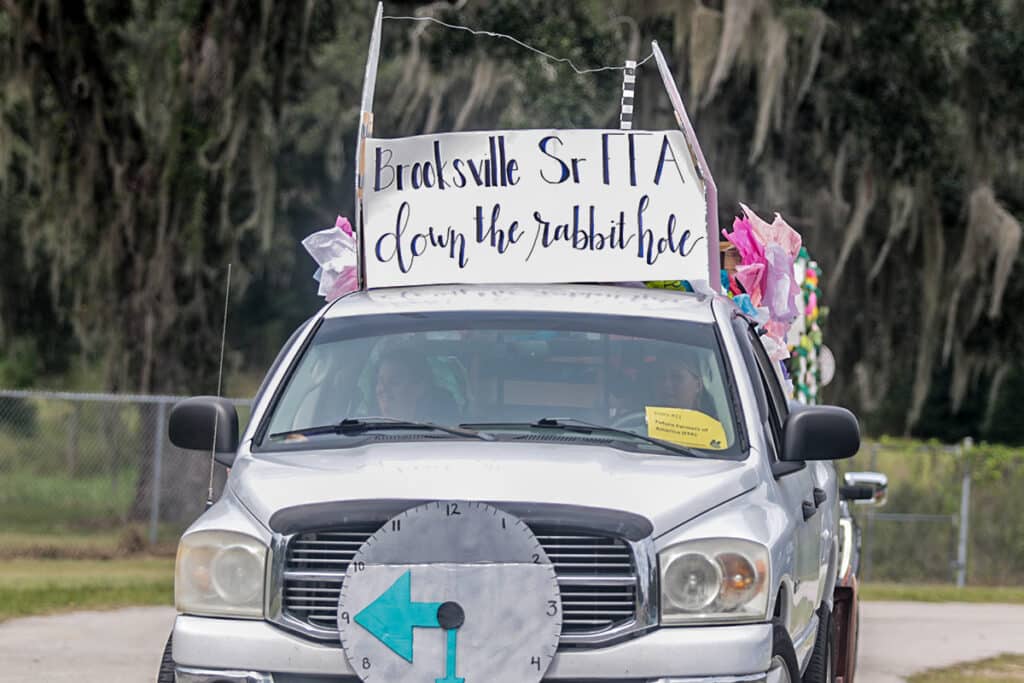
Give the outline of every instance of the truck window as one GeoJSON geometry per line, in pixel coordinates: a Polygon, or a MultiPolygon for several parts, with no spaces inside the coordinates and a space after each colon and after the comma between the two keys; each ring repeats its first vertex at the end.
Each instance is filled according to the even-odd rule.
{"type": "Polygon", "coordinates": [[[468,312],[458,313],[373,315],[325,320],[293,369],[270,414],[264,435],[278,434],[355,419],[378,417],[449,425],[476,423],[521,424],[548,418],[569,418],[663,438],[666,429],[696,430],[715,435],[699,445],[717,455],[738,456],[737,425],[719,344],[712,324],[622,316],[468,312]],[[650,416],[656,416],[661,437],[649,428],[650,416]]]}
{"type": "Polygon", "coordinates": [[[772,363],[759,337],[752,328],[748,328],[748,334],[768,403],[769,421],[776,448],[776,452],[780,452],[782,441],[782,427],[788,414],[788,406],[785,394],[782,389],[772,363]]]}

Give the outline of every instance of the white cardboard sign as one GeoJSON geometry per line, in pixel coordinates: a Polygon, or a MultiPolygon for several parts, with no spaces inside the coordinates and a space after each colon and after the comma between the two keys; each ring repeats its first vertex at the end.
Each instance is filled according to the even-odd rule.
{"type": "Polygon", "coordinates": [[[454,133],[366,141],[362,246],[367,288],[444,283],[535,283],[710,279],[706,197],[682,131],[558,130],[516,130],[454,133]]]}

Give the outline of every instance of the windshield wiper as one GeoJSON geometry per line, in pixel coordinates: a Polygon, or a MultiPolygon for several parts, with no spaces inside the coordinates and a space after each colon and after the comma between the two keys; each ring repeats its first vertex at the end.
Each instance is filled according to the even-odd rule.
{"type": "Polygon", "coordinates": [[[330,434],[353,435],[375,431],[396,430],[413,430],[436,431],[464,438],[470,438],[488,441],[495,441],[495,436],[476,430],[442,425],[430,422],[411,421],[385,417],[365,417],[363,418],[347,418],[335,424],[312,427],[271,434],[269,438],[284,438],[290,436],[312,436],[330,434]]]}
{"type": "Polygon", "coordinates": [[[600,433],[618,436],[650,443],[670,452],[691,457],[705,457],[701,453],[683,446],[635,432],[585,421],[573,418],[565,418],[545,417],[531,423],[467,423],[459,426],[471,428],[518,428],[555,429],[563,431],[584,434],[600,433]]]}

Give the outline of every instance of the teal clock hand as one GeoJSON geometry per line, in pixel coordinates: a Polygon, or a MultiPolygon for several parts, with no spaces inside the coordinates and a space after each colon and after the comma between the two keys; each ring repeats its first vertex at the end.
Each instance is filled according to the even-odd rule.
{"type": "Polygon", "coordinates": [[[446,677],[435,679],[435,683],[465,683],[465,679],[456,677],[457,628],[447,629],[446,673],[446,677]]]}
{"type": "Polygon", "coordinates": [[[354,621],[369,632],[386,646],[409,662],[413,662],[413,629],[417,627],[424,628],[439,628],[438,611],[441,603],[414,603],[411,599],[411,569],[397,579],[388,589],[369,605],[355,616],[354,621]]]}

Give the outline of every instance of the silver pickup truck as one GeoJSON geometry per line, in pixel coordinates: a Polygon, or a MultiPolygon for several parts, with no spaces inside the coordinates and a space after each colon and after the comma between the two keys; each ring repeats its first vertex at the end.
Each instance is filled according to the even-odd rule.
{"type": "Polygon", "coordinates": [[[362,290],[328,305],[293,334],[268,373],[242,436],[233,405],[215,397],[190,398],[173,409],[169,435],[177,446],[211,452],[231,470],[223,496],[182,535],[175,571],[176,618],[159,681],[304,683],[349,682],[579,683],[832,682],[836,654],[831,613],[838,566],[838,488],[832,460],[852,456],[860,446],[857,420],[844,408],[791,404],[751,322],[725,297],[620,286],[572,285],[452,286],[362,290]]]}

